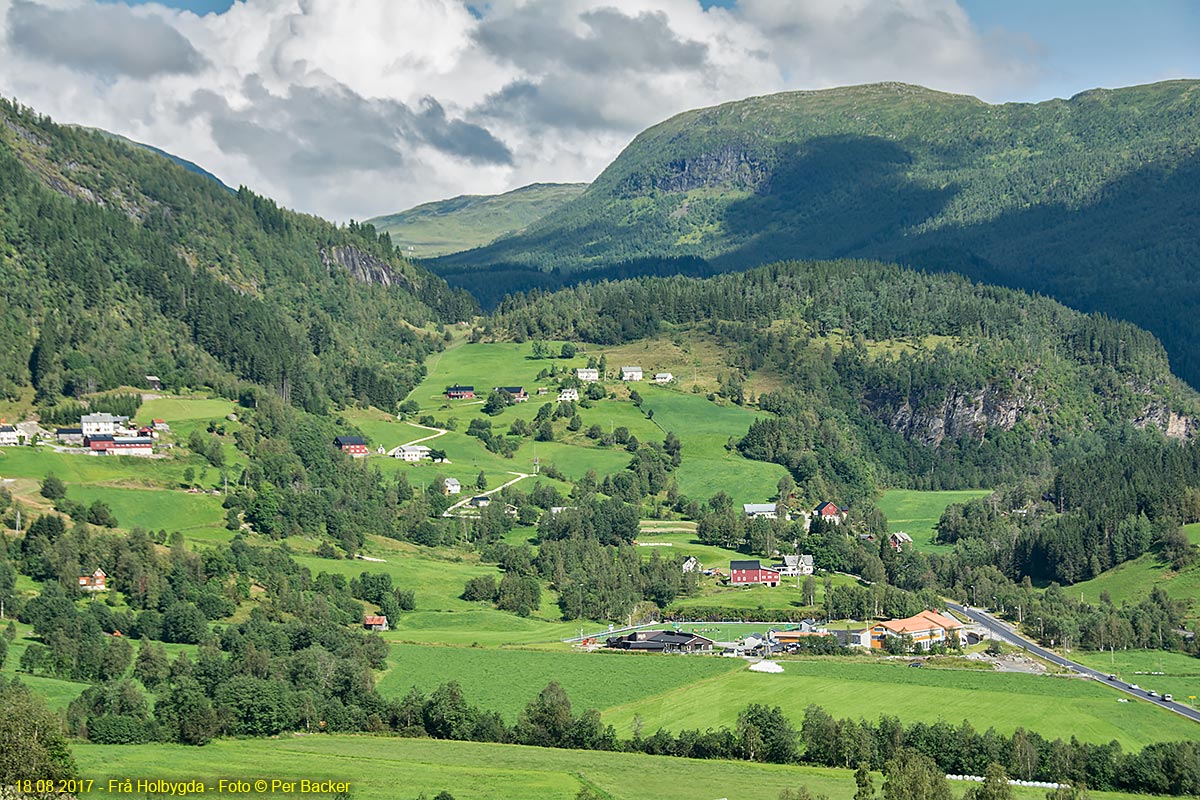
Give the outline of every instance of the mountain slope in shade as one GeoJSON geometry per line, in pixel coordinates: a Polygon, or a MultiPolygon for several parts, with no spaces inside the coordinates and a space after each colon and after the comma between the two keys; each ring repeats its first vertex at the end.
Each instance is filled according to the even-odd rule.
{"type": "Polygon", "coordinates": [[[188,171],[214,181],[223,188],[232,193],[236,191],[220,180],[217,176],[193,162],[151,145],[136,141],[125,136],[98,128],[84,128],[87,130],[92,131],[124,143],[130,146],[142,149],[154,153],[167,159],[188,171]]]}
{"type": "Polygon", "coordinates": [[[469,317],[476,307],[470,298],[401,256],[388,239],[367,226],[340,226],[289,211],[243,188],[234,193],[159,156],[96,131],[59,125],[31,110],[0,100],[0,298],[0,394],[15,400],[33,386],[40,404],[120,386],[143,386],[145,374],[157,375],[170,388],[205,386],[231,393],[253,382],[312,411],[356,399],[391,408],[420,379],[422,358],[442,346],[442,337],[425,326],[469,317]]]}
{"type": "Polygon", "coordinates": [[[1066,100],[998,105],[898,83],[758,97],[680,114],[640,134],[582,195],[514,236],[433,262],[433,269],[492,303],[510,286],[562,285],[564,273],[590,269],[664,273],[680,267],[691,274],[744,268],[782,258],[880,257],[927,269],[958,271],[980,280],[1046,293],[1074,307],[1124,317],[1155,332],[1164,342],[1178,374],[1200,385],[1200,339],[1191,310],[1200,300],[1193,264],[1200,263],[1200,201],[1200,81],[1174,81],[1115,90],[1092,90],[1066,100]],[[486,286],[471,270],[488,268],[486,286]]]}
{"type": "Polygon", "coordinates": [[[406,211],[374,218],[367,222],[389,235],[403,251],[415,257],[428,258],[480,247],[508,235],[521,231],[582,193],[587,184],[566,184],[536,183],[497,195],[465,195],[420,205],[406,211]]]}

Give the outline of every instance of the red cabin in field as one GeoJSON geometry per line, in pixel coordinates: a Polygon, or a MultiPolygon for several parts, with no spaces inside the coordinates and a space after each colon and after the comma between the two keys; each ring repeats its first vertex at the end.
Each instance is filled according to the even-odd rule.
{"type": "Polygon", "coordinates": [[[448,388],[445,393],[448,399],[474,399],[475,395],[474,386],[468,386],[456,385],[448,388]]]}
{"type": "Polygon", "coordinates": [[[88,591],[90,592],[107,590],[106,581],[106,573],[101,569],[97,568],[94,573],[79,576],[79,588],[83,591],[88,591]]]}
{"type": "Polygon", "coordinates": [[[339,436],[335,438],[335,444],[338,448],[352,457],[357,458],[368,456],[368,448],[364,438],[357,436],[339,436]]]}
{"type": "Polygon", "coordinates": [[[730,562],[730,585],[740,585],[761,584],[774,587],[779,585],[781,578],[779,571],[762,566],[759,560],[738,560],[730,562]]]}
{"type": "Polygon", "coordinates": [[[838,524],[846,518],[846,510],[839,508],[836,504],[826,501],[818,505],[815,511],[815,515],[819,518],[827,522],[838,524]]]}

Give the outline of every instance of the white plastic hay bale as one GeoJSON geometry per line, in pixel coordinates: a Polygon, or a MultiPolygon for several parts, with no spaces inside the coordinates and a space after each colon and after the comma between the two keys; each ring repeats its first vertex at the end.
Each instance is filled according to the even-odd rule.
{"type": "Polygon", "coordinates": [[[777,674],[785,672],[783,667],[777,663],[772,661],[760,661],[753,664],[748,668],[752,671],[777,674]]]}

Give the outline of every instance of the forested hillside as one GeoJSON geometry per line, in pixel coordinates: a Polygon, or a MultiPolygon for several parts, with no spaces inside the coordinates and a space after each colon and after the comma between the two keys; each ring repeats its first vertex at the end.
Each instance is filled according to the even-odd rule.
{"type": "Polygon", "coordinates": [[[414,257],[427,258],[461,251],[489,244],[501,237],[521,231],[582,193],[587,184],[560,184],[540,183],[526,186],[497,195],[464,195],[437,202],[426,203],[401,212],[372,218],[367,222],[391,236],[396,244],[414,257]]]}
{"type": "Polygon", "coordinates": [[[973,283],[958,276],[928,274],[871,262],[785,263],[707,279],[647,278],[579,287],[507,300],[482,333],[526,339],[565,338],[612,345],[660,334],[685,342],[694,332],[716,338],[738,368],[720,377],[722,394],[729,402],[756,405],[775,414],[755,423],[736,446],[752,458],[780,463],[794,475],[800,496],[868,499],[882,485],[936,488],[987,486],[1049,472],[1056,459],[1100,446],[1097,434],[1136,425],[1187,440],[1196,432],[1197,395],[1170,373],[1164,349],[1153,336],[1125,322],[1075,312],[1051,300],[973,283]],[[744,387],[748,375],[760,372],[776,376],[778,388],[753,398],[744,387]]]}
{"type": "Polygon", "coordinates": [[[169,387],[208,385],[229,393],[240,382],[253,382],[310,411],[323,408],[328,400],[360,399],[391,408],[419,379],[420,358],[441,346],[441,336],[419,326],[468,317],[476,307],[469,297],[400,258],[389,239],[368,226],[341,227],[284,210],[244,189],[235,194],[154,154],[88,130],[59,126],[34,112],[5,102],[0,107],[0,283],[6,301],[0,308],[0,393],[13,399],[31,385],[41,406],[51,405],[61,398],[122,386],[144,387],[144,375],[155,374],[169,387]]]}
{"type": "Polygon", "coordinates": [[[573,271],[589,269],[651,274],[741,269],[783,258],[881,257],[927,269],[957,271],[979,280],[1047,293],[1074,307],[1122,317],[1153,331],[1164,343],[1177,373],[1194,384],[1200,381],[1200,350],[1190,309],[1200,298],[1189,269],[1200,257],[1197,204],[1200,82],[1176,81],[1145,86],[1087,92],[1067,100],[992,106],[973,98],[894,83],[773,95],[687,112],[645,131],[576,199],[514,236],[477,250],[444,257],[432,266],[456,285],[470,286],[485,302],[498,300],[506,289],[562,285],[573,271]],[[471,273],[482,266],[490,271],[486,283],[471,273]]]}

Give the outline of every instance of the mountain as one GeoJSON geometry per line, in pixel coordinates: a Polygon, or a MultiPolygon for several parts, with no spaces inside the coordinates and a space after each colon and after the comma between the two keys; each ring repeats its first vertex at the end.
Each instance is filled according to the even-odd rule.
{"type": "Polygon", "coordinates": [[[33,386],[39,405],[50,406],[60,398],[124,386],[143,387],[146,373],[160,377],[167,387],[208,386],[228,393],[253,383],[312,411],[355,398],[388,408],[404,395],[421,375],[420,359],[442,346],[442,337],[429,326],[469,317],[477,307],[469,297],[401,257],[389,240],[369,226],[340,226],[285,210],[245,189],[234,193],[151,152],[93,131],[57,125],[33,110],[0,102],[0,283],[0,393],[12,400],[33,386]]]}
{"type": "Polygon", "coordinates": [[[972,282],[957,275],[931,274],[874,261],[787,262],[701,280],[677,276],[580,285],[551,294],[535,294],[507,299],[488,322],[495,335],[518,340],[566,339],[608,346],[640,342],[621,351],[649,358],[667,346],[697,353],[715,349],[735,368],[717,376],[724,401],[773,412],[755,422],[736,446],[749,458],[780,463],[793,474],[802,496],[864,501],[884,486],[936,489],[990,487],[1048,474],[1054,464],[1083,452],[1096,452],[1137,428],[1188,441],[1200,433],[1200,395],[1171,374],[1163,346],[1150,334],[1126,322],[1074,311],[1048,298],[972,282]]]}
{"type": "Polygon", "coordinates": [[[231,193],[236,191],[224,183],[215,175],[195,163],[154,146],[133,140],[122,135],[100,129],[93,128],[93,130],[103,135],[111,137],[131,146],[142,148],[168,159],[188,171],[212,180],[231,193]]]}
{"type": "Polygon", "coordinates": [[[499,195],[462,195],[450,199],[422,204],[403,212],[372,218],[368,223],[385,232],[410,256],[429,258],[487,245],[505,236],[519,232],[582,193],[587,184],[534,183],[499,195]]]}
{"type": "Polygon", "coordinates": [[[1200,339],[1191,310],[1200,300],[1192,266],[1200,261],[1200,202],[1200,81],[1174,81],[1115,90],[1095,90],[1042,103],[991,105],[970,97],[893,83],[758,97],[680,114],[640,134],[582,195],[517,234],[481,248],[436,259],[430,267],[456,285],[469,286],[487,304],[506,291],[608,276],[610,271],[701,274],[748,267],[784,258],[883,258],[931,270],[957,271],[978,280],[1041,292],[1084,311],[1097,310],[1133,321],[1160,336],[1179,375],[1200,386],[1200,339]]]}

